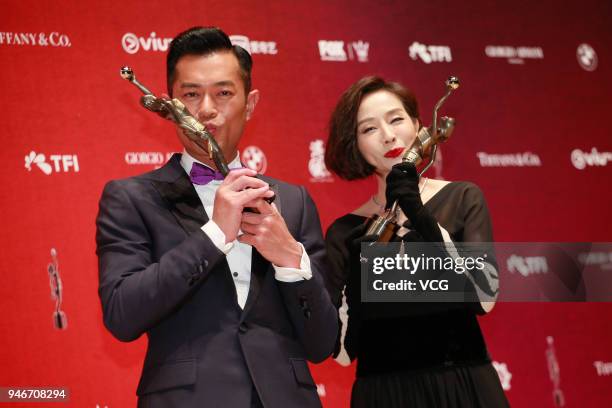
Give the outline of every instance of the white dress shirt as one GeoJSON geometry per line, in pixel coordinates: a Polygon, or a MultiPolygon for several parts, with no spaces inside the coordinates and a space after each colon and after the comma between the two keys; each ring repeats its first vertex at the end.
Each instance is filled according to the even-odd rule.
{"type": "MultiPolygon", "coordinates": [[[[218,180],[213,180],[205,185],[193,184],[196,191],[203,205],[209,220],[202,228],[203,232],[207,235],[219,250],[225,253],[236,289],[238,303],[242,309],[245,306],[249,291],[251,275],[251,264],[252,246],[236,241],[226,243],[225,235],[219,227],[212,219],[215,194],[222,181],[218,180]]],[[[310,279],[312,275],[309,258],[302,244],[298,243],[303,251],[299,269],[293,268],[280,267],[273,264],[276,279],[285,282],[295,282],[306,279],[310,279]]],[[[184,151],[181,158],[181,165],[189,176],[194,161],[206,166],[206,165],[198,161],[184,151]]],[[[238,155],[227,165],[231,169],[241,168],[242,166],[239,160],[239,155],[238,155]]]]}

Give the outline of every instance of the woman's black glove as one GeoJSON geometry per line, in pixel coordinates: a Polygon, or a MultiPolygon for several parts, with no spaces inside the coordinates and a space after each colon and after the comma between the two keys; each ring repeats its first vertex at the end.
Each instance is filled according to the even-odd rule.
{"type": "Polygon", "coordinates": [[[386,179],[386,200],[388,208],[397,200],[401,209],[409,219],[413,228],[417,230],[427,242],[443,241],[443,237],[436,221],[423,204],[420,196],[419,187],[419,176],[414,164],[402,162],[393,166],[386,179]]]}

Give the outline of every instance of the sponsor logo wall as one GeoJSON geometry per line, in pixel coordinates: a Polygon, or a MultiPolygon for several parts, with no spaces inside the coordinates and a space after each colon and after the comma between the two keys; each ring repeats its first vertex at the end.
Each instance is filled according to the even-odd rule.
{"type": "Polygon", "coordinates": [[[318,45],[319,53],[322,61],[335,61],[344,62],[349,61],[368,62],[369,48],[369,43],[361,40],[355,41],[350,41],[346,42],[341,40],[319,40],[318,45]]]}
{"type": "MultiPolygon", "coordinates": [[[[141,51],[149,51],[166,52],[172,39],[171,37],[160,38],[156,32],[152,32],[147,36],[139,36],[133,33],[129,32],[124,34],[121,40],[122,47],[127,54],[135,54],[141,51]]],[[[230,35],[230,39],[234,45],[238,45],[242,47],[252,54],[266,54],[273,55],[278,53],[277,44],[275,41],[250,40],[247,36],[239,34],[234,35],[230,35]]]]}
{"type": "MultiPolygon", "coordinates": [[[[608,25],[600,25],[605,0],[594,0],[561,6],[544,3],[516,4],[511,14],[482,0],[454,9],[451,22],[435,4],[423,3],[417,8],[398,0],[367,7],[343,0],[338,3],[316,2],[223,4],[223,11],[211,2],[186,0],[180,7],[156,8],[141,0],[114,7],[98,0],[86,3],[68,0],[51,8],[17,1],[3,5],[0,29],[0,76],[3,80],[2,214],[0,307],[6,312],[0,330],[0,385],[68,386],[71,405],[77,407],[134,407],[146,339],[130,343],[118,343],[103,326],[97,288],[95,225],[98,201],[105,183],[160,168],[181,148],[170,124],[144,110],[139,103],[140,93],[116,75],[121,66],[132,65],[144,84],[156,92],[165,90],[165,54],[174,35],[190,26],[212,24],[225,28],[234,44],[242,46],[254,57],[253,85],[262,95],[239,148],[241,163],[261,173],[306,187],[316,203],[324,230],[337,218],[358,208],[373,194],[374,180],[347,182],[332,174],[324,163],[329,117],[342,91],[364,75],[377,75],[406,84],[417,95],[422,126],[431,125],[433,104],[444,94],[443,81],[450,75],[458,75],[463,83],[439,112],[457,119],[453,137],[443,145],[426,177],[475,182],[485,195],[497,242],[612,242],[611,174],[612,148],[606,123],[612,86],[608,76],[611,54],[608,25]],[[474,10],[481,10],[483,18],[474,19],[474,10]]],[[[612,312],[612,303],[513,303],[498,303],[490,315],[479,317],[496,372],[513,407],[554,406],[609,406],[612,402],[612,335],[605,324],[612,312]]],[[[331,359],[311,367],[324,408],[347,407],[356,365],[345,358],[341,364],[331,359]]],[[[543,253],[514,253],[497,259],[501,271],[525,286],[556,274],[555,263],[543,253]]],[[[597,250],[578,258],[579,265],[590,265],[604,275],[612,270],[612,254],[597,250]]]]}
{"type": "Polygon", "coordinates": [[[517,153],[512,153],[494,154],[483,152],[478,152],[477,155],[481,167],[538,167],[543,166],[539,156],[531,152],[517,153]]]}
{"type": "Polygon", "coordinates": [[[230,35],[230,39],[234,45],[238,45],[247,50],[251,54],[263,54],[274,55],[278,53],[277,43],[273,41],[250,40],[248,36],[242,35],[230,35]]]}
{"type": "Polygon", "coordinates": [[[35,151],[31,151],[28,155],[25,156],[25,167],[28,171],[32,171],[33,168],[37,168],[42,171],[46,175],[50,175],[53,173],[79,172],[79,164],[77,155],[73,154],[53,154],[47,155],[43,153],[36,153],[35,151]]]}
{"type": "Polygon", "coordinates": [[[141,51],[154,51],[163,52],[167,51],[169,45],[173,38],[159,38],[155,32],[151,32],[148,37],[138,36],[133,33],[129,32],[124,34],[121,40],[122,47],[127,54],[135,54],[141,51]]]}
{"type": "Polygon", "coordinates": [[[40,32],[36,33],[32,32],[6,32],[0,31],[0,46],[6,45],[7,46],[29,46],[52,47],[71,47],[72,44],[68,35],[60,32],[40,32]]]}
{"type": "Polygon", "coordinates": [[[492,363],[498,375],[503,389],[507,391],[511,390],[511,383],[512,375],[508,368],[506,363],[494,361],[492,363]]]}
{"type": "Polygon", "coordinates": [[[244,165],[249,168],[256,171],[261,174],[265,173],[267,169],[267,158],[264,152],[259,147],[255,146],[249,146],[244,149],[241,155],[241,160],[244,165]]]}
{"type": "Polygon", "coordinates": [[[572,150],[571,155],[571,161],[574,167],[579,170],[583,170],[588,167],[603,167],[607,166],[608,162],[612,162],[612,152],[599,152],[594,146],[590,152],[585,152],[580,149],[576,149],[572,150]]]}
{"type": "Polygon", "coordinates": [[[597,69],[598,61],[597,52],[588,44],[584,43],[579,45],[576,52],[576,56],[579,64],[584,70],[589,71],[593,71],[597,69]]]}
{"type": "Polygon", "coordinates": [[[528,60],[544,59],[544,53],[542,47],[530,47],[522,46],[516,47],[510,46],[488,45],[485,49],[486,56],[490,58],[499,58],[506,59],[509,64],[524,64],[528,60]]]}
{"type": "Polygon", "coordinates": [[[426,45],[415,41],[409,47],[409,55],[412,60],[419,61],[428,64],[439,62],[452,62],[452,58],[451,47],[444,45],[426,45]]]}
{"type": "Polygon", "coordinates": [[[333,182],[333,178],[331,174],[328,170],[324,162],[325,148],[324,142],[321,138],[310,142],[310,159],[308,163],[308,170],[311,176],[310,182],[333,182]]]}

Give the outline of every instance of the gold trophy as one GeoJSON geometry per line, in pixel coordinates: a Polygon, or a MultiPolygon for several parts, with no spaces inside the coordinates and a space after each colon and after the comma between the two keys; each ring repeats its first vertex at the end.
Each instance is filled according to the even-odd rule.
{"type": "MultiPolygon", "coordinates": [[[[459,79],[454,76],[450,76],[445,83],[447,90],[446,94],[438,101],[434,108],[432,125],[429,127],[422,127],[419,131],[416,139],[410,148],[406,151],[402,157],[402,162],[412,163],[417,167],[424,159],[430,159],[423,169],[418,173],[421,177],[431,166],[434,162],[437,150],[437,145],[446,141],[451,135],[454,129],[455,123],[455,118],[443,116],[438,122],[438,110],[453,91],[459,87],[459,79]]],[[[389,242],[396,233],[400,226],[396,223],[398,216],[399,206],[396,200],[391,207],[382,215],[376,215],[367,219],[367,226],[366,235],[377,237],[377,242],[389,242]]]]}
{"type": "MultiPolygon", "coordinates": [[[[141,105],[147,109],[156,113],[163,118],[174,122],[183,129],[184,133],[196,143],[204,150],[208,152],[209,158],[214,162],[217,169],[225,177],[229,172],[229,167],[218,144],[212,135],[207,131],[206,127],[197,120],[188,110],[181,101],[175,98],[171,99],[164,97],[157,97],[147,88],[137,80],[133,71],[130,67],[125,66],[120,69],[120,74],[123,79],[127,80],[137,87],[144,95],[140,98],[141,105]]],[[[271,204],[275,199],[276,195],[263,199],[271,204]]],[[[252,212],[259,212],[254,208],[245,208],[245,211],[252,212]]]]}
{"type": "Polygon", "coordinates": [[[185,134],[193,140],[208,153],[209,157],[215,164],[217,170],[225,176],[228,174],[229,170],[227,163],[219,146],[214,138],[198,120],[189,112],[181,101],[175,98],[171,99],[162,97],[157,97],[147,88],[137,80],[132,69],[127,66],[123,66],[120,70],[121,77],[135,85],[144,94],[140,100],[142,106],[164,118],[173,121],[184,130],[185,134]]]}

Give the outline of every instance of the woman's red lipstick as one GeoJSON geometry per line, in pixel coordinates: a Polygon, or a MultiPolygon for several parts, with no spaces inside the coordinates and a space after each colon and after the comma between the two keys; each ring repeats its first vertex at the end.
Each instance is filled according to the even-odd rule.
{"type": "Polygon", "coordinates": [[[404,148],[397,147],[399,148],[395,148],[387,152],[384,156],[384,157],[389,158],[395,158],[402,154],[404,150],[404,148]]]}

